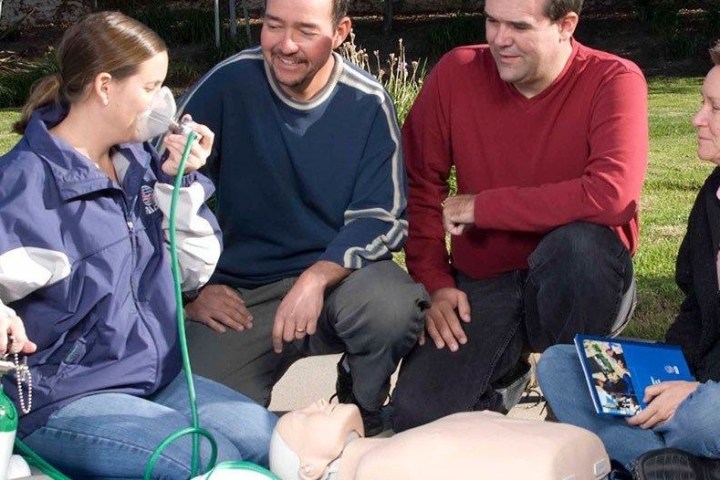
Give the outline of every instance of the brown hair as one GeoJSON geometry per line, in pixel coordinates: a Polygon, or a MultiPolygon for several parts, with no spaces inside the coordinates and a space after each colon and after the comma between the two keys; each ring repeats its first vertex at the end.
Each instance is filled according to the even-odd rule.
{"type": "Polygon", "coordinates": [[[348,12],[348,8],[349,0],[333,0],[333,7],[332,16],[334,25],[337,27],[341,19],[347,16],[348,12]]]}
{"type": "Polygon", "coordinates": [[[57,57],[59,73],[39,79],[33,86],[29,97],[22,110],[22,117],[14,126],[14,131],[23,134],[34,110],[51,102],[71,104],[83,98],[87,92],[87,88],[99,73],[106,72],[120,80],[136,73],[141,63],[159,53],[167,50],[165,42],[153,31],[141,23],[119,12],[97,12],[87,16],[66,30],[57,49],[57,57]]]}
{"type": "Polygon", "coordinates": [[[562,18],[569,13],[573,12],[579,15],[581,11],[583,3],[583,0],[547,0],[545,11],[546,16],[554,22],[562,18]]]}
{"type": "MultiPolygon", "coordinates": [[[[347,16],[348,12],[349,0],[332,0],[332,18],[333,24],[336,28],[339,24],[340,20],[347,16]]],[[[266,10],[267,4],[267,0],[264,0],[264,7],[266,10]]]]}
{"type": "Polygon", "coordinates": [[[712,61],[713,61],[714,65],[720,65],[720,40],[719,40],[715,42],[715,44],[709,49],[709,53],[712,61]]]}

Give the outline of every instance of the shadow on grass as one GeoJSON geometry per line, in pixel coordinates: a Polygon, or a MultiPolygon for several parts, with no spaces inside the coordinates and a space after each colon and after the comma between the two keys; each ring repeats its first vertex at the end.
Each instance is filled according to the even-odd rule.
{"type": "Polygon", "coordinates": [[[669,326],[676,316],[683,297],[672,276],[650,277],[639,275],[637,279],[638,287],[638,304],[633,318],[627,328],[623,331],[622,336],[656,340],[662,340],[669,326]]]}

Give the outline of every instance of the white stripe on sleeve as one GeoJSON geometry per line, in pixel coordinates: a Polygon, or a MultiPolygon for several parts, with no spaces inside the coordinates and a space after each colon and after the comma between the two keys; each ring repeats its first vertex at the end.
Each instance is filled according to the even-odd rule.
{"type": "Polygon", "coordinates": [[[0,257],[0,301],[7,303],[23,298],[34,291],[57,282],[69,276],[71,270],[70,261],[65,253],[47,249],[32,247],[20,247],[3,253],[0,257]]]}
{"type": "MultiPolygon", "coordinates": [[[[205,200],[205,191],[200,183],[196,182],[191,185],[180,189],[176,214],[176,238],[182,281],[182,290],[186,291],[199,288],[208,281],[215,268],[221,252],[220,244],[210,223],[198,213],[205,200]]],[[[168,233],[170,207],[173,189],[173,185],[157,182],[155,186],[155,195],[157,204],[163,213],[163,228],[166,238],[166,246],[170,247],[168,233]]]]}

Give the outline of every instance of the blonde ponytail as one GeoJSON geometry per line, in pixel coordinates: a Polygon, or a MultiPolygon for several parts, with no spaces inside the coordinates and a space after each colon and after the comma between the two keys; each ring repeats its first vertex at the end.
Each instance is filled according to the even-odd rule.
{"type": "Polygon", "coordinates": [[[52,102],[59,103],[61,100],[61,80],[59,74],[54,74],[40,79],[33,85],[28,99],[22,109],[21,119],[13,125],[13,131],[19,134],[23,134],[29,122],[33,112],[38,108],[52,102]]]}

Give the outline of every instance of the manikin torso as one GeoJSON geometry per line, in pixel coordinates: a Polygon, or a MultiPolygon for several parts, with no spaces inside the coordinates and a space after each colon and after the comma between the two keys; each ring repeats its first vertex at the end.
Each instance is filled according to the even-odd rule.
{"type": "Polygon", "coordinates": [[[492,412],[468,412],[455,414],[387,438],[367,438],[349,435],[352,431],[363,432],[358,410],[351,406],[327,405],[322,401],[307,408],[286,414],[277,425],[276,432],[291,450],[282,452],[271,445],[270,458],[272,467],[281,463],[287,457],[299,458],[299,476],[292,467],[284,474],[274,471],[284,480],[303,480],[326,479],[329,464],[336,460],[331,469],[337,472],[329,477],[338,480],[434,480],[440,478],[471,478],[484,471],[505,478],[563,479],[590,480],[604,478],[610,470],[609,460],[600,439],[588,431],[568,425],[540,421],[509,418],[492,412]],[[308,408],[314,412],[307,416],[308,408]]]}

